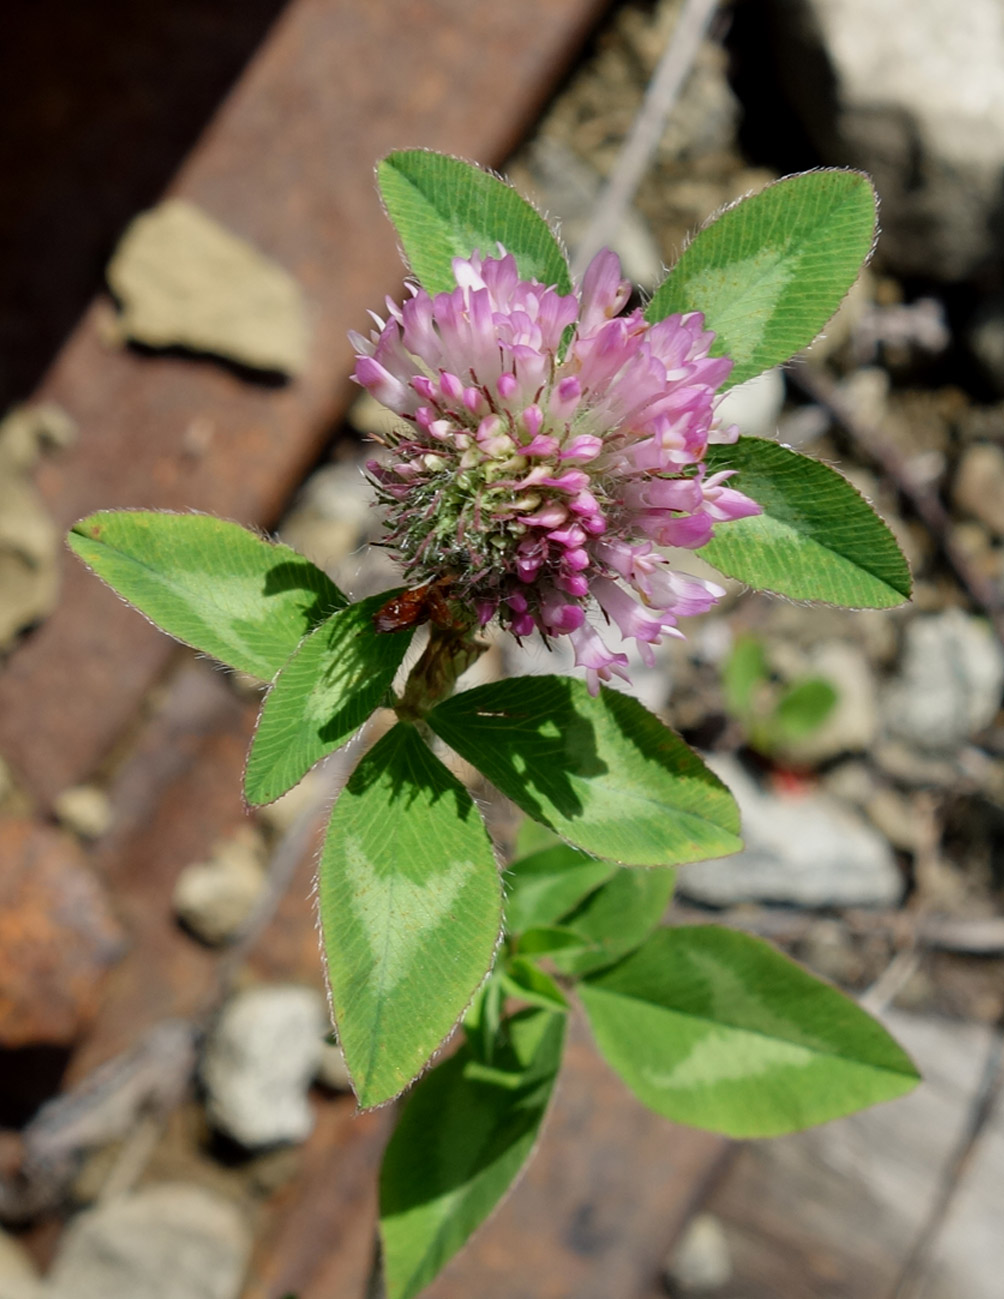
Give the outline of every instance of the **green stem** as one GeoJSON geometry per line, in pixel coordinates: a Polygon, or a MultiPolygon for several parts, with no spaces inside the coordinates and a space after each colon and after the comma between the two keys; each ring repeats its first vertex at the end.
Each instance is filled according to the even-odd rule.
{"type": "Polygon", "coordinates": [[[478,640],[469,628],[458,630],[445,628],[432,624],[428,643],[421,657],[410,674],[401,698],[396,706],[396,711],[401,720],[414,723],[422,720],[435,705],[450,695],[459,676],[471,666],[487,647],[486,642],[478,640]]]}

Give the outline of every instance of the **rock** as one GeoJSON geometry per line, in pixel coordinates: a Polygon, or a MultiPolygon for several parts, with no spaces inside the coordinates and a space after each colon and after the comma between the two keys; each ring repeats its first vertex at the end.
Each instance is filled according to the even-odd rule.
{"type": "Polygon", "coordinates": [[[707,761],[733,793],[739,805],[745,849],[735,856],[684,866],[679,873],[679,893],[703,903],[722,906],[751,901],[795,904],[806,907],[893,906],[902,895],[902,881],[887,842],[857,816],[826,793],[812,793],[796,797],[781,797],[761,790],[735,759],[718,754],[707,761]]]}
{"type": "Polygon", "coordinates": [[[240,992],[226,1004],[207,1044],[202,1070],[210,1120],[217,1129],[250,1150],[281,1143],[305,1140],[313,1127],[313,1117],[306,1095],[321,1062],[324,1036],[328,1029],[328,1018],[322,994],[312,989],[291,985],[264,985],[240,992]]]}
{"type": "Polygon", "coordinates": [[[59,585],[57,557],[58,539],[55,525],[34,485],[28,478],[16,473],[5,473],[0,468],[0,650],[7,648],[21,631],[37,622],[51,612],[57,601],[59,585]]]}
{"type": "Polygon", "coordinates": [[[181,347],[226,358],[256,369],[296,376],[306,367],[309,338],[302,288],[288,272],[184,199],[171,199],[135,218],[126,230],[107,268],[108,283],[123,309],[119,323],[125,338],[154,348],[181,347]]]}
{"type": "Polygon", "coordinates": [[[253,1242],[248,1224],[235,1204],[198,1186],[165,1182],[113,1200],[80,1214],[68,1227],[48,1278],[44,1299],[238,1299],[253,1242]]]}
{"type": "Polygon", "coordinates": [[[216,945],[228,941],[240,931],[251,915],[265,888],[263,861],[264,846],[257,830],[248,826],[217,846],[211,858],[205,862],[193,863],[184,868],[177,879],[173,895],[173,910],[185,926],[206,943],[216,945]]]}
{"type": "Polygon", "coordinates": [[[294,787],[274,802],[256,809],[257,819],[274,834],[283,834],[290,830],[301,816],[312,812],[316,814],[323,800],[332,796],[323,771],[319,768],[314,768],[294,787]]]}
{"type": "Polygon", "coordinates": [[[882,358],[891,368],[903,369],[941,355],[952,343],[952,334],[946,319],[943,305],[937,298],[923,297],[911,303],[868,303],[852,331],[854,358],[861,364],[871,364],[882,358]]]}
{"type": "Polygon", "coordinates": [[[76,843],[65,834],[27,820],[0,818],[0,1000],[0,1047],[12,1048],[41,1044],[69,1045],[89,1023],[96,1009],[99,986],[109,966],[122,954],[123,935],[97,878],[89,870],[76,843]]]}
{"type": "Polygon", "coordinates": [[[337,1043],[326,1041],[323,1046],[322,1053],[315,1080],[324,1087],[332,1091],[347,1092],[352,1090],[351,1079],[345,1061],[343,1050],[337,1043]]]}
{"type": "Polygon", "coordinates": [[[978,520],[999,537],[1004,537],[1004,449],[997,445],[988,443],[977,443],[966,450],[959,465],[953,485],[953,499],[957,508],[978,520]]]}
{"type": "Polygon", "coordinates": [[[887,728],[892,736],[905,741],[928,754],[948,754],[992,722],[999,709],[1004,681],[1004,652],[985,621],[956,609],[915,619],[907,627],[901,672],[887,689],[883,706],[887,728]]]}
{"type": "Polygon", "coordinates": [[[866,751],[874,741],[878,726],[876,685],[867,657],[858,647],[847,642],[829,641],[819,644],[807,657],[804,673],[830,681],[837,694],[837,701],[827,718],[809,735],[786,744],[784,750],[785,757],[797,763],[813,766],[846,752],[866,751]]]}
{"type": "Polygon", "coordinates": [[[0,1299],[42,1299],[42,1292],[37,1270],[31,1257],[16,1238],[0,1229],[0,1299]]]}
{"type": "Polygon", "coordinates": [[[690,1294],[705,1294],[718,1290],[729,1282],[733,1273],[729,1247],[724,1227],[719,1219],[711,1214],[700,1213],[691,1220],[667,1262],[666,1277],[673,1293],[690,1294]]]}
{"type": "Polygon", "coordinates": [[[923,821],[918,816],[913,801],[888,786],[878,786],[865,803],[865,810],[869,818],[876,827],[895,848],[905,852],[915,852],[922,840],[924,831],[923,821]]]}
{"type": "MultiPolygon", "coordinates": [[[[520,167],[514,169],[520,190],[525,193],[541,211],[561,219],[561,236],[569,247],[574,249],[587,229],[603,185],[601,176],[562,143],[546,136],[539,136],[523,153],[520,167]]],[[[660,283],[665,273],[659,251],[645,221],[634,208],[629,208],[608,240],[609,246],[619,255],[625,276],[635,284],[650,290],[660,283]]]]}
{"type": "Polygon", "coordinates": [[[85,785],[64,790],[55,801],[53,811],[65,827],[85,839],[98,839],[106,833],[112,824],[113,814],[107,794],[97,786],[85,785]]]}
{"type": "Polygon", "coordinates": [[[982,303],[977,309],[966,333],[966,340],[971,351],[987,377],[1000,393],[1004,393],[1004,296],[993,296],[982,303]]]}
{"type": "Polygon", "coordinates": [[[76,422],[59,406],[51,401],[15,406],[0,423],[0,473],[26,473],[33,468],[42,449],[62,449],[72,444],[77,434],[76,422]]]}
{"type": "MultiPolygon", "coordinates": [[[[362,391],[352,404],[347,414],[346,419],[351,428],[364,439],[374,440],[399,431],[409,426],[402,418],[381,403],[367,391],[362,391]]],[[[308,490],[313,479],[307,483],[308,490]]]]}
{"type": "Polygon", "coordinates": [[[808,965],[810,969],[839,985],[852,986],[861,979],[863,963],[846,928],[839,920],[824,918],[814,922],[798,947],[798,959],[808,965]]]}
{"type": "Polygon", "coordinates": [[[899,784],[914,787],[931,787],[949,790],[957,784],[960,773],[959,764],[952,758],[921,753],[911,744],[901,740],[883,738],[875,745],[870,757],[881,772],[899,784]]]}
{"type": "Polygon", "coordinates": [[[292,510],[283,520],[278,530],[281,539],[327,570],[331,570],[378,530],[379,516],[372,506],[373,493],[358,460],[326,466],[311,475],[302,489],[292,510]]]}
{"type": "Polygon", "coordinates": [[[764,372],[747,381],[728,390],[718,403],[717,412],[717,422],[723,426],[735,424],[743,435],[755,436],[765,438],[777,438],[778,424],[785,399],[785,382],[782,372],[775,368],[764,372]]]}
{"type": "Polygon", "coordinates": [[[779,47],[778,69],[825,162],[861,167],[873,175],[882,200],[881,258],[897,273],[952,280],[968,277],[989,260],[999,260],[1002,252],[994,230],[1001,213],[1000,180],[1004,160],[1004,10],[998,0],[969,0],[962,11],[954,0],[891,0],[878,6],[870,0],[772,0],[774,34],[779,47]]]}
{"type": "Polygon", "coordinates": [[[53,611],[58,594],[58,566],[59,532],[30,476],[41,448],[67,446],[75,435],[75,424],[61,408],[50,402],[16,407],[0,422],[0,650],[7,648],[20,632],[53,611]]]}

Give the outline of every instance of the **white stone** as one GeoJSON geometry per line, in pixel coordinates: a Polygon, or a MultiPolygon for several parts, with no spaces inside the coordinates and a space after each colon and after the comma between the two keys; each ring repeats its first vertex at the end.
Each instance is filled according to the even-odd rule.
{"type": "Polygon", "coordinates": [[[953,485],[953,500],[957,507],[982,523],[999,537],[1004,537],[1004,449],[994,444],[977,443],[966,450],[959,465],[953,485]]]}
{"type": "Polygon", "coordinates": [[[345,1061],[343,1049],[336,1043],[325,1041],[316,1077],[318,1083],[332,1091],[347,1092],[352,1090],[351,1079],[345,1061]]]}
{"type": "Polygon", "coordinates": [[[860,752],[868,749],[874,741],[878,726],[877,695],[875,681],[866,655],[856,645],[840,641],[829,641],[819,644],[807,657],[805,671],[807,675],[821,677],[833,685],[838,699],[827,718],[808,735],[785,746],[785,756],[800,763],[815,765],[846,752],[860,752]]]}
{"type": "Polygon", "coordinates": [[[323,769],[316,766],[294,787],[274,802],[256,810],[258,819],[275,834],[284,834],[294,826],[301,816],[316,813],[324,798],[330,796],[323,769]]]}
{"type": "Polygon", "coordinates": [[[250,830],[221,843],[208,861],[189,864],[178,876],[173,895],[173,907],[180,920],[203,941],[215,945],[229,940],[237,934],[250,917],[265,888],[265,875],[261,864],[262,848],[257,831],[250,830]]]}
{"type": "Polygon", "coordinates": [[[985,621],[953,608],[941,614],[917,618],[908,625],[902,665],[898,678],[887,688],[883,709],[889,733],[927,753],[948,753],[965,743],[971,736],[992,722],[1000,708],[1004,679],[1004,652],[985,621]]]}
{"type": "Polygon", "coordinates": [[[225,1006],[208,1041],[202,1067],[209,1118],[217,1129],[250,1150],[306,1139],[313,1127],[313,1115],[306,1095],[321,1062],[328,1019],[323,997],[313,989],[292,985],[264,985],[239,992],[225,1006]]]}
{"type": "Polygon", "coordinates": [[[179,346],[224,357],[250,367],[296,375],[305,368],[310,340],[302,287],[287,271],[187,201],[175,197],[136,217],[126,230],[107,269],[108,283],[122,306],[121,327],[127,338],[155,348],[179,346]]]}
{"type": "Polygon", "coordinates": [[[42,1292],[36,1267],[30,1255],[15,1237],[0,1229],[0,1299],[42,1299],[42,1292]]]}
{"type": "Polygon", "coordinates": [[[62,825],[85,839],[97,839],[106,833],[112,824],[113,812],[107,795],[104,790],[92,785],[80,785],[65,790],[55,799],[54,810],[62,825]]]}
{"type": "Polygon", "coordinates": [[[986,257],[1001,258],[992,225],[1001,203],[1000,181],[1004,157],[1004,5],[995,0],[882,0],[798,0],[795,4],[774,0],[782,42],[797,32],[804,44],[782,48],[779,62],[826,157],[835,163],[862,166],[874,176],[882,201],[882,254],[899,271],[953,279],[968,276],[986,257]]]}
{"type": "Polygon", "coordinates": [[[858,816],[824,792],[782,797],[761,790],[735,759],[717,754],[706,761],[731,790],[740,808],[745,849],[735,856],[683,866],[679,872],[679,892],[709,905],[723,906],[750,901],[786,903],[809,907],[846,906],[893,906],[902,895],[902,882],[891,850],[885,840],[858,816]]]}
{"type": "Polygon", "coordinates": [[[66,1231],[44,1290],[44,1299],[238,1299],[251,1248],[251,1230],[237,1206],[195,1185],[164,1183],[118,1198],[79,1215],[66,1231]]]}
{"type": "Polygon", "coordinates": [[[764,372],[726,391],[717,408],[717,422],[724,427],[734,423],[743,435],[774,439],[778,431],[778,424],[785,399],[785,382],[782,372],[775,368],[764,372]]]}
{"type": "Polygon", "coordinates": [[[666,1271],[667,1278],[674,1290],[687,1294],[701,1294],[717,1291],[730,1280],[733,1272],[728,1242],[724,1227],[719,1219],[710,1214],[702,1213],[692,1219],[668,1261],[666,1271]]]}
{"type": "Polygon", "coordinates": [[[7,472],[0,468],[0,650],[11,644],[20,631],[49,614],[57,603],[59,587],[58,541],[57,529],[40,494],[28,476],[17,472],[7,472]]]}

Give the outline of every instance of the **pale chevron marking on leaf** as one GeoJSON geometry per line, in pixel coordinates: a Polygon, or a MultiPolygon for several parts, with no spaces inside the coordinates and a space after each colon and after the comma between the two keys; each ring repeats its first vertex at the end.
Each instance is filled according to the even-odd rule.
{"type": "Polygon", "coordinates": [[[471,859],[456,860],[446,869],[429,876],[427,882],[418,883],[399,873],[386,874],[370,859],[360,839],[354,836],[344,841],[344,879],[350,894],[352,907],[379,974],[378,981],[384,993],[389,993],[413,968],[413,960],[427,933],[437,927],[448,913],[477,869],[471,859]]]}

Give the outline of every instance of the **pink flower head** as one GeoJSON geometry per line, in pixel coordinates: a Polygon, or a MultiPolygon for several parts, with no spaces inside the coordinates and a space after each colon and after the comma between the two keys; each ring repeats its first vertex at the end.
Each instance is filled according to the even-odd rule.
{"type": "Polygon", "coordinates": [[[574,295],[519,277],[514,257],[454,259],[455,289],[432,297],[415,285],[402,307],[388,301],[388,318],[367,338],[351,335],[358,354],[354,378],[403,422],[389,439],[391,456],[367,465],[388,514],[387,535],[408,577],[419,583],[450,575],[454,597],[482,624],[494,617],[519,637],[538,629],[545,637],[568,636],[593,692],[614,673],[625,676],[626,656],[611,651],[585,615],[591,599],[648,660],[664,635],[678,635],[677,618],[709,609],[723,593],[715,584],[678,573],[655,546],[701,547],[718,524],[759,512],[758,505],[724,482],[729,472],[707,476],[703,459],[709,441],[733,441],[736,432],[715,426],[716,391],[732,369],[730,360],[708,355],[713,338],[699,313],[672,316],[649,326],[639,310],[620,315],[630,292],[615,254],[604,249],[592,261],[574,295]]]}

